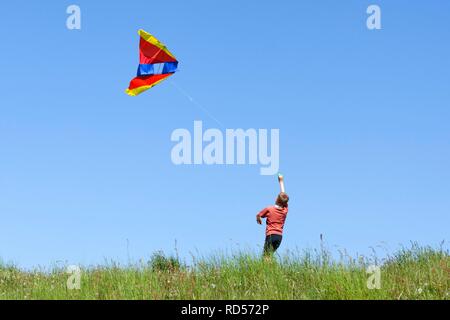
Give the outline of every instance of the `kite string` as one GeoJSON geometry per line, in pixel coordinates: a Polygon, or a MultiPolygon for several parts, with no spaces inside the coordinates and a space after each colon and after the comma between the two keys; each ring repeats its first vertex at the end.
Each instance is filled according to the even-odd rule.
{"type": "Polygon", "coordinates": [[[198,102],[190,95],[172,80],[170,80],[171,85],[173,86],[183,95],[194,105],[205,113],[221,127],[224,128],[224,127],[221,122],[208,111],[203,105],[198,102]]]}

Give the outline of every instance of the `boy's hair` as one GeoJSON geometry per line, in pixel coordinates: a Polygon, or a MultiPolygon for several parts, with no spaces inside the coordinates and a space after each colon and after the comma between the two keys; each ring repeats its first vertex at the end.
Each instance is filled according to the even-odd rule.
{"type": "Polygon", "coordinates": [[[289,201],[289,197],[286,193],[282,192],[280,193],[279,193],[276,200],[276,204],[279,206],[283,207],[287,207],[288,201],[289,201]]]}

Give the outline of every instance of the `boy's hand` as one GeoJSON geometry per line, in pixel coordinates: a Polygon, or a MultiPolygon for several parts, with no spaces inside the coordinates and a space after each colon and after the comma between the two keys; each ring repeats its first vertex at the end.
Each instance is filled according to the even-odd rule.
{"type": "Polygon", "coordinates": [[[261,217],[258,215],[257,214],[256,219],[257,223],[261,225],[262,223],[261,217]]]}

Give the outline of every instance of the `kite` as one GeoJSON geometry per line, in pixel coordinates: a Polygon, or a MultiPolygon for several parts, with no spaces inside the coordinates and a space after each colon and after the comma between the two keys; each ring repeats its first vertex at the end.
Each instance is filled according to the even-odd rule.
{"type": "Polygon", "coordinates": [[[131,96],[136,96],[166,79],[177,71],[178,62],[174,56],[166,47],[166,46],[153,36],[141,29],[138,33],[140,37],[139,53],[140,59],[136,77],[132,79],[126,91],[127,94],[131,96]]]}

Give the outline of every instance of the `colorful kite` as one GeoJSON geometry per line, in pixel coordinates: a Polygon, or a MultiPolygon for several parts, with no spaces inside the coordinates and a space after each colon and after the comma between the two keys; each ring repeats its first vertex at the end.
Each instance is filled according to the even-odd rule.
{"type": "Polygon", "coordinates": [[[140,44],[139,48],[140,54],[140,63],[137,72],[137,76],[132,79],[126,92],[129,96],[135,96],[147,90],[166,79],[177,71],[178,62],[174,56],[166,47],[166,46],[153,36],[143,30],[139,30],[138,33],[140,36],[140,44]]]}

